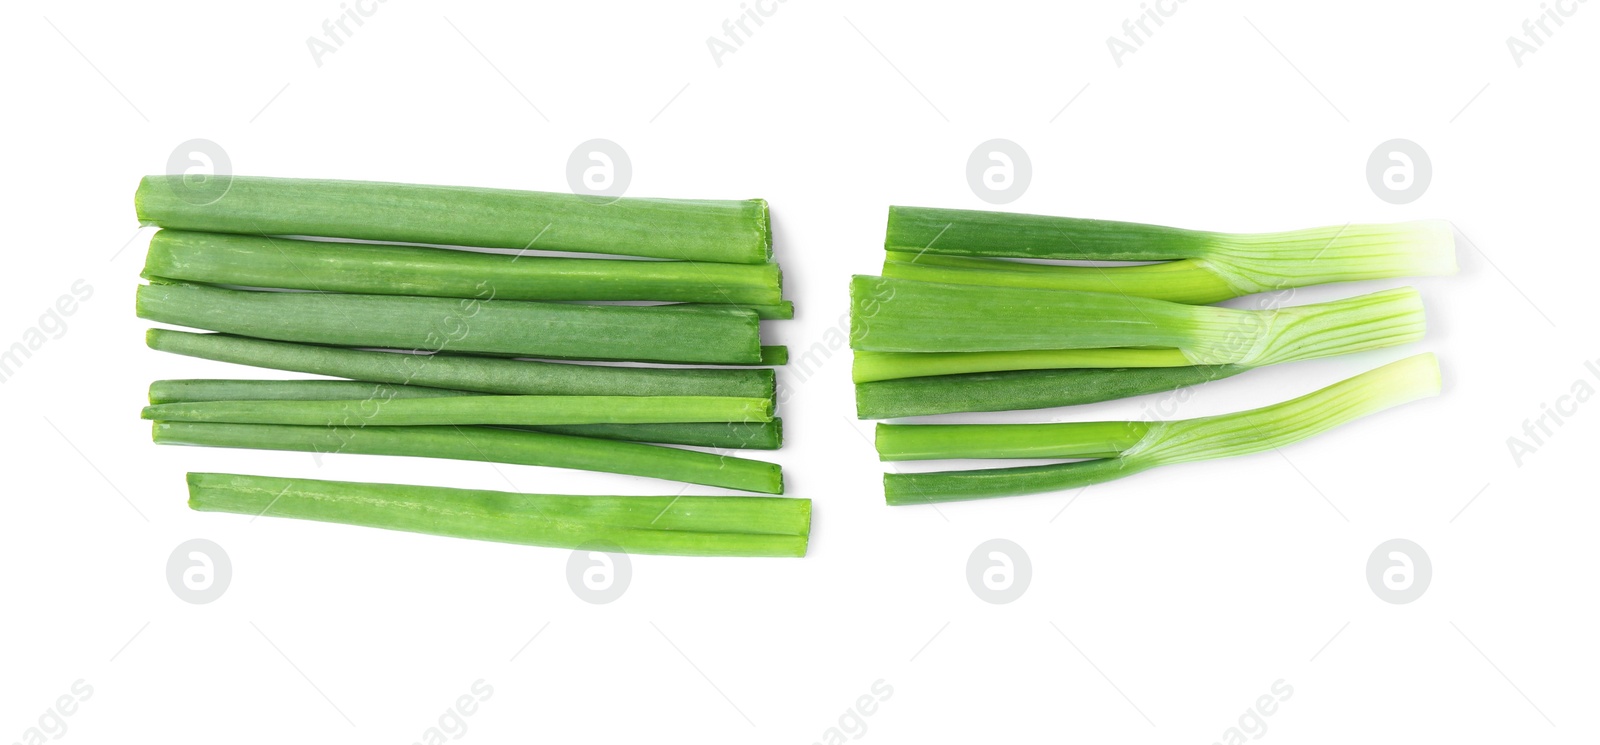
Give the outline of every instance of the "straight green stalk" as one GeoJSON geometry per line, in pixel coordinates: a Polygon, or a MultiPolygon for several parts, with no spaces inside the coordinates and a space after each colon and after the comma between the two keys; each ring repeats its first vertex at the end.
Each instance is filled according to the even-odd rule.
{"type": "Polygon", "coordinates": [[[509,426],[609,424],[648,424],[690,422],[746,422],[769,421],[772,417],[772,403],[769,399],[690,396],[484,396],[395,399],[376,398],[321,401],[295,401],[273,400],[172,403],[145,407],[141,418],[166,421],[339,426],[498,425],[509,426]]]}
{"type": "Polygon", "coordinates": [[[746,556],[803,557],[806,551],[810,528],[810,500],[767,497],[641,497],[528,494],[394,484],[361,483],[209,473],[189,473],[189,505],[193,510],[312,520],[460,538],[549,547],[692,556],[746,556]]]}
{"type": "Polygon", "coordinates": [[[148,347],[164,352],[251,366],[389,384],[420,386],[497,394],[562,395],[702,395],[771,398],[775,392],[775,373],[769,369],[649,368],[518,360],[442,354],[424,355],[360,350],[264,340],[224,334],[204,334],[164,329],[149,329],[146,338],[148,347]]]}
{"type": "Polygon", "coordinates": [[[154,175],[143,178],[134,198],[140,224],[184,230],[255,235],[314,236],[392,242],[616,254],[668,259],[751,264],[766,263],[771,257],[772,236],[766,201],[758,199],[735,201],[622,198],[484,188],[333,180],[222,176],[194,186],[185,175],[154,175]]]}
{"type": "MultiPolygon", "coordinates": [[[[192,379],[153,381],[149,390],[149,401],[152,405],[195,402],[272,400],[295,401],[382,400],[484,395],[472,392],[383,383],[336,380],[254,380],[192,379]]],[[[782,421],[775,416],[768,422],[710,422],[643,424],[546,425],[529,429],[579,436],[662,444],[717,448],[775,450],[782,445],[782,421]]]]}
{"type": "Polygon", "coordinates": [[[573,359],[632,360],[694,364],[758,364],[761,359],[759,320],[752,311],[737,309],[671,312],[649,307],[552,303],[486,299],[461,299],[294,292],[253,292],[194,285],[155,284],[138,287],[137,315],[157,322],[280,341],[435,352],[443,351],[573,359]]]}
{"type": "Polygon", "coordinates": [[[492,297],[502,300],[564,301],[659,301],[718,304],[773,305],[781,302],[781,272],[776,264],[741,264],[522,256],[412,246],[320,241],[161,229],[151,239],[144,270],[145,276],[210,284],[347,293],[467,298],[492,297]]]}

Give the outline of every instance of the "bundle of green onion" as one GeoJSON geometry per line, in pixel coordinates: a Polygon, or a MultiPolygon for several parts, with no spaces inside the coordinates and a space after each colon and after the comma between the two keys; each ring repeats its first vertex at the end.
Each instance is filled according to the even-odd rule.
{"type": "MultiPolygon", "coordinates": [[[[1248,310],[1202,305],[1253,293],[1335,282],[1450,273],[1455,270],[1453,234],[1446,222],[1334,227],[1266,234],[1228,234],[1106,221],[987,212],[891,207],[883,276],[852,279],[851,337],[858,416],[869,419],[1068,406],[1165,391],[1226,378],[1256,367],[1383,348],[1421,340],[1426,329],[1417,291],[1403,287],[1326,303],[1248,310]],[[1153,262],[1106,266],[1107,261],[1153,262]]],[[[1025,457],[1092,459],[1038,468],[885,476],[886,493],[891,504],[1025,494],[1108,480],[1156,465],[1243,453],[1300,439],[1352,418],[1438,390],[1436,364],[1426,355],[1374,371],[1276,407],[1224,417],[1153,425],[1136,422],[1056,425],[879,425],[879,451],[883,459],[1025,457]],[[1158,444],[1175,438],[1189,443],[1176,454],[1158,444]]]]}
{"type": "MultiPolygon", "coordinates": [[[[135,198],[140,223],[162,227],[151,240],[136,303],[140,318],[214,333],[151,328],[147,345],[171,353],[344,380],[174,380],[154,382],[146,410],[156,443],[478,460],[628,474],[768,494],[784,491],[779,465],[683,447],[775,449],[782,445],[772,365],[785,364],[786,349],[761,345],[760,321],[793,317],[772,252],[766,202],[624,199],[607,202],[570,194],[344,181],[233,177],[220,197],[198,200],[178,175],[143,179],[135,198]],[[530,254],[531,250],[602,254],[604,258],[530,254]]],[[[253,501],[265,490],[285,489],[272,514],[560,547],[596,540],[643,552],[701,555],[803,555],[809,527],[809,501],[723,497],[650,498],[513,495],[413,487],[191,474],[192,507],[262,514],[253,501]]]]}

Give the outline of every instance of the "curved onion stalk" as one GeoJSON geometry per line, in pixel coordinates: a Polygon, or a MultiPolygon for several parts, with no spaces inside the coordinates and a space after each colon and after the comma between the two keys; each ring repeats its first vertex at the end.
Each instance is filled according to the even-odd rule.
{"type": "Polygon", "coordinates": [[[1198,303],[1211,302],[1254,293],[1328,283],[1399,277],[1453,274],[1457,269],[1453,233],[1449,222],[1433,220],[1390,224],[1333,226],[1272,233],[1241,234],[1191,230],[1126,222],[994,212],[891,206],[885,244],[890,253],[885,275],[926,281],[1103,292],[1198,303]],[[1107,267],[1045,266],[993,260],[989,266],[971,261],[947,262],[933,256],[1075,260],[1174,261],[1170,264],[1107,267]]]}
{"type": "Polygon", "coordinates": [[[561,548],[588,548],[646,555],[804,557],[810,529],[811,500],[768,497],[719,496],[638,497],[529,494],[394,484],[361,483],[210,473],[189,473],[189,505],[193,510],[303,519],[462,538],[561,548]]]}
{"type": "Polygon", "coordinates": [[[1095,422],[1062,424],[878,425],[877,449],[885,460],[936,458],[1090,458],[1094,459],[1046,466],[905,474],[884,474],[885,498],[891,506],[1009,496],[1070,489],[1108,481],[1160,466],[1248,454],[1281,447],[1376,412],[1438,394],[1441,374],[1433,354],[1421,354],[1380,367],[1295,399],[1250,411],[1169,422],[1095,422]]]}
{"type": "Polygon", "coordinates": [[[1239,310],[1098,293],[946,284],[857,275],[852,281],[852,348],[859,352],[888,353],[867,355],[857,381],[1003,370],[1072,367],[1155,367],[1235,364],[1253,367],[1397,345],[1421,339],[1426,326],[1420,297],[1414,288],[1399,288],[1332,302],[1269,310],[1239,310]],[[964,359],[949,353],[981,354],[964,359]],[[1105,357],[1086,364],[1086,357],[1105,357]]]}

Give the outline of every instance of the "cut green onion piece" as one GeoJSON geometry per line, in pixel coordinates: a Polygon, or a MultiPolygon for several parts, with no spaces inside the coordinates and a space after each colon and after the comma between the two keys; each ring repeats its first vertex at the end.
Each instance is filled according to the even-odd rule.
{"type": "MultiPolygon", "coordinates": [[[[381,383],[337,380],[256,380],[193,379],[153,381],[149,390],[150,404],[263,400],[308,401],[416,399],[484,395],[474,392],[381,383]]],[[[718,448],[776,450],[782,445],[782,423],[779,417],[763,422],[742,422],[635,424],[547,425],[528,429],[587,437],[662,444],[718,448]]]]}
{"type": "Polygon", "coordinates": [[[1178,349],[1191,365],[1234,364],[1258,366],[1396,345],[1419,340],[1425,329],[1421,299],[1414,288],[1401,288],[1325,303],[1270,310],[1240,310],[1096,293],[944,284],[861,276],[852,279],[852,349],[879,352],[981,352],[1145,347],[1178,349]]]}
{"type": "Polygon", "coordinates": [[[772,419],[772,400],[756,398],[681,396],[484,396],[398,399],[378,398],[323,401],[243,400],[160,404],[146,407],[141,414],[144,419],[171,421],[338,426],[490,425],[517,425],[638,424],[689,422],[764,422],[772,419]]]}
{"type": "Polygon", "coordinates": [[[359,483],[212,473],[189,473],[189,506],[196,510],[312,520],[453,537],[549,547],[692,556],[804,557],[810,529],[810,500],[769,497],[720,496],[634,497],[527,494],[393,484],[359,483]]]}
{"type": "Polygon", "coordinates": [[[864,383],[855,386],[858,418],[882,419],[966,412],[1036,409],[1092,403],[1171,390],[1222,379],[1250,369],[1242,366],[1194,366],[1161,368],[1029,370],[910,378],[864,383]]]}
{"type": "Polygon", "coordinates": [[[606,199],[580,195],[480,188],[349,181],[229,176],[220,194],[198,194],[183,175],[154,175],[143,178],[134,199],[140,224],[185,230],[258,235],[303,235],[394,242],[618,254],[671,259],[753,264],[770,260],[772,240],[767,203],[763,200],[727,201],[626,198],[606,199]]]}
{"type": "Polygon", "coordinates": [[[156,443],[235,448],[424,457],[564,468],[641,476],[761,493],[782,494],[782,471],[777,464],[670,447],[531,431],[478,427],[341,427],[156,421],[152,432],[156,443]]]}
{"type": "Polygon", "coordinates": [[[910,442],[904,450],[891,449],[888,454],[898,459],[936,452],[938,457],[955,457],[967,427],[981,440],[968,457],[1031,457],[1045,452],[1074,457],[1089,457],[1124,442],[1118,426],[1131,436],[1142,426],[1146,431],[1114,457],[1045,466],[906,474],[889,473],[884,476],[886,500],[891,506],[1010,496],[1076,488],[1115,479],[1158,466],[1242,455],[1278,448],[1384,409],[1439,394],[1441,377],[1433,354],[1421,354],[1386,365],[1289,401],[1249,411],[1178,421],[1094,423],[1061,428],[1054,425],[879,425],[892,431],[907,427],[936,428],[926,434],[892,433],[887,441],[892,448],[910,442]]]}
{"type": "Polygon", "coordinates": [[[203,334],[163,329],[149,329],[146,344],[155,350],[219,361],[296,372],[386,383],[504,394],[557,395],[705,395],[772,398],[775,391],[775,373],[769,369],[650,368],[529,361],[450,355],[424,355],[347,349],[255,339],[223,334],[203,334]]]}
{"type": "Polygon", "coordinates": [[[740,309],[666,312],[649,307],[295,292],[251,292],[195,285],[152,284],[139,287],[137,297],[138,316],[158,322],[281,341],[436,352],[444,350],[576,359],[637,360],[694,364],[755,364],[760,362],[759,321],[753,312],[740,309]]]}
{"type": "Polygon", "coordinates": [[[144,271],[145,276],[211,284],[349,293],[468,298],[491,297],[502,300],[583,301],[660,301],[760,305],[781,303],[781,274],[777,265],[520,256],[411,246],[299,240],[272,237],[161,230],[151,240],[144,271]]]}
{"type": "MultiPolygon", "coordinates": [[[[1452,227],[1445,220],[1372,225],[1345,225],[1273,233],[1239,234],[1199,231],[1133,223],[1008,213],[891,206],[885,242],[886,250],[924,256],[929,254],[1044,259],[1144,261],[1189,259],[1194,263],[1174,270],[1172,295],[1195,292],[1204,297],[1228,289],[1227,297],[1327,283],[1399,277],[1453,274],[1457,269],[1452,227]],[[1196,268],[1215,277],[1209,284],[1187,273],[1196,268]]],[[[1157,270],[1140,267],[1107,267],[1100,281],[1114,282],[1121,293],[1136,295],[1167,290],[1157,270]]],[[[1057,274],[1064,289],[1095,289],[1070,285],[1097,274],[1072,269],[1057,274]]],[[[952,274],[939,281],[957,281],[952,274]]]]}
{"type": "Polygon", "coordinates": [[[908,378],[987,372],[1030,370],[1188,367],[1193,364],[1181,351],[1174,349],[1077,349],[993,352],[928,352],[922,353],[858,351],[854,353],[852,375],[854,382],[860,383],[908,378]]]}
{"type": "Polygon", "coordinates": [[[1006,260],[892,252],[882,268],[884,276],[911,280],[992,286],[1084,291],[1145,297],[1182,303],[1207,304],[1240,296],[1238,289],[1196,260],[1189,259],[1132,266],[1073,266],[1033,264],[1006,260]]]}

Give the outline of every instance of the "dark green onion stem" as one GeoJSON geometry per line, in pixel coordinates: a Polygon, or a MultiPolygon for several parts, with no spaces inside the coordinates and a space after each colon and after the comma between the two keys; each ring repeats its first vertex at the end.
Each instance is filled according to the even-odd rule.
{"type": "Polygon", "coordinates": [[[393,399],[375,398],[320,401],[250,400],[173,403],[148,406],[141,412],[144,419],[171,421],[340,426],[495,425],[649,424],[654,423],[763,421],[772,419],[773,402],[769,399],[689,396],[481,396],[393,399]]]}
{"type": "Polygon", "coordinates": [[[703,395],[771,398],[775,391],[775,375],[771,369],[650,368],[546,362],[449,355],[422,355],[349,349],[263,340],[223,334],[203,334],[163,329],[149,329],[146,343],[153,349],[188,356],[273,369],[383,383],[422,386],[487,393],[546,395],[703,395]]]}
{"type": "Polygon", "coordinates": [[[154,381],[149,385],[148,400],[151,405],[221,401],[253,401],[257,400],[310,401],[420,399],[483,395],[466,391],[348,380],[256,380],[234,379],[176,379],[154,381]]]}
{"type": "Polygon", "coordinates": [[[751,311],[732,308],[718,311],[668,312],[650,307],[531,302],[510,300],[437,298],[295,292],[253,292],[194,285],[153,284],[138,287],[138,317],[164,323],[281,341],[436,352],[443,350],[578,359],[631,360],[700,364],[755,364],[760,362],[759,319],[751,311]]]}
{"type": "MultiPolygon", "coordinates": [[[[287,401],[384,400],[482,395],[474,392],[370,382],[337,380],[259,380],[191,379],[153,381],[149,390],[149,403],[158,404],[222,401],[281,400],[287,401]]],[[[714,448],[776,450],[782,445],[782,421],[775,417],[769,422],[556,425],[529,427],[533,430],[607,439],[714,448]]]]}
{"type": "Polygon", "coordinates": [[[781,272],[776,264],[741,264],[522,256],[412,246],[300,240],[259,236],[163,230],[152,237],[144,270],[146,276],[211,284],[348,293],[476,298],[491,290],[495,299],[558,301],[663,301],[720,304],[773,305],[781,302],[781,272]]]}
{"type": "Polygon", "coordinates": [[[134,199],[140,223],[184,230],[261,235],[319,236],[394,242],[618,254],[670,259],[750,264],[766,263],[771,257],[772,234],[765,200],[735,201],[623,198],[613,200],[570,194],[464,187],[349,181],[230,176],[215,193],[187,185],[184,175],[154,175],[143,178],[134,199]]]}
{"type": "Polygon", "coordinates": [[[1159,368],[1034,370],[909,378],[857,384],[855,388],[858,418],[883,419],[966,412],[1038,409],[1092,403],[1177,389],[1229,377],[1250,368],[1236,365],[1159,368]]]}

